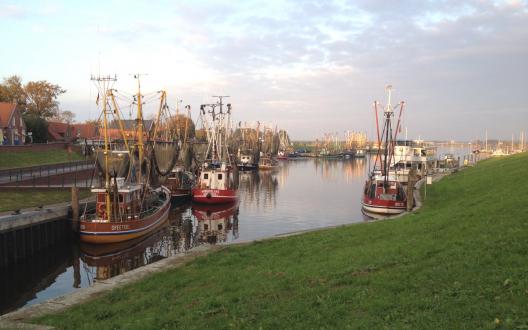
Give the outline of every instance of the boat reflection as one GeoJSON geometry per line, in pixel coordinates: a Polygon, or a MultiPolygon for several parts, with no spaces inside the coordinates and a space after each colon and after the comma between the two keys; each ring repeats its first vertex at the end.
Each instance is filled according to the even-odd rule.
{"type": "Polygon", "coordinates": [[[276,202],[277,191],[279,187],[279,181],[276,177],[281,177],[280,173],[285,169],[281,168],[276,170],[242,173],[240,174],[239,189],[241,193],[241,202],[246,208],[255,207],[259,209],[262,207],[266,209],[276,207],[276,202]]]}
{"type": "Polygon", "coordinates": [[[238,222],[239,206],[237,202],[233,203],[220,205],[192,205],[192,213],[196,218],[198,222],[197,240],[201,243],[205,243],[214,244],[227,242],[229,232],[232,231],[233,240],[238,238],[238,222]]]}
{"type": "MultiPolygon", "coordinates": [[[[84,264],[89,284],[95,281],[99,281],[107,279],[162,259],[167,256],[166,240],[163,238],[167,236],[169,229],[167,223],[161,229],[146,237],[136,240],[113,244],[97,245],[80,243],[80,257],[84,264]]],[[[74,262],[74,286],[80,285],[80,269],[75,269],[78,264],[74,262]]]]}

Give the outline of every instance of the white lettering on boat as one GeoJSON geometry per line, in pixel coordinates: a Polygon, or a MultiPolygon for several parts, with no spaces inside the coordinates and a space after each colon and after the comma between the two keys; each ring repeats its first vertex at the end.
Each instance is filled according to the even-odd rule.
{"type": "Polygon", "coordinates": [[[130,228],[130,226],[128,225],[112,225],[111,230],[114,231],[129,230],[130,228]]]}

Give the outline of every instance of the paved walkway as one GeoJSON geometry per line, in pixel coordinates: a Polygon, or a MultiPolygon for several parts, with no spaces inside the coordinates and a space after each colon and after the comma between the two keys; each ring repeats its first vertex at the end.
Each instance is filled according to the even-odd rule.
{"type": "Polygon", "coordinates": [[[76,162],[58,164],[54,164],[38,166],[15,168],[17,169],[0,170],[0,184],[10,183],[16,184],[17,181],[31,180],[35,178],[40,178],[60,174],[72,173],[85,170],[92,169],[95,167],[93,162],[80,161],[76,162]]]}

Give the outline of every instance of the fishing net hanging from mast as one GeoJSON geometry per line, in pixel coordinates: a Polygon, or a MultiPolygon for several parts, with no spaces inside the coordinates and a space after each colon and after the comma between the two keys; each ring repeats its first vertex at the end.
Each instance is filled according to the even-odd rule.
{"type": "Polygon", "coordinates": [[[162,97],[156,121],[152,130],[151,141],[153,141],[152,146],[152,160],[156,173],[161,176],[167,176],[172,170],[178,158],[180,149],[180,138],[174,128],[173,119],[166,101],[164,92],[162,92],[162,97]]]}
{"type": "Polygon", "coordinates": [[[104,177],[107,174],[112,177],[122,177],[127,178],[130,171],[130,153],[126,143],[124,133],[120,124],[120,111],[114,98],[114,91],[111,83],[115,82],[115,78],[106,77],[97,79],[99,92],[96,104],[99,105],[100,95],[103,94],[102,102],[106,103],[98,120],[99,124],[99,140],[101,143],[104,139],[104,120],[100,117],[104,117],[105,108],[107,117],[106,120],[106,134],[108,134],[109,146],[107,158],[105,161],[105,153],[102,146],[98,147],[93,156],[99,171],[104,177]]]}

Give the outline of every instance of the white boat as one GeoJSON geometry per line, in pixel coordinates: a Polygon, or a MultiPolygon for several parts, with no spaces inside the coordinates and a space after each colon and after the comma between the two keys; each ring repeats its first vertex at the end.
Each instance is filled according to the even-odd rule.
{"type": "Polygon", "coordinates": [[[410,170],[414,168],[419,177],[426,175],[429,168],[430,170],[434,165],[436,154],[436,147],[428,146],[421,140],[399,140],[395,142],[394,153],[394,164],[392,168],[395,170],[396,175],[396,179],[404,184],[408,182],[408,175],[410,170]]]}

